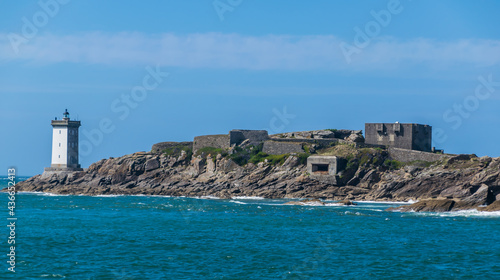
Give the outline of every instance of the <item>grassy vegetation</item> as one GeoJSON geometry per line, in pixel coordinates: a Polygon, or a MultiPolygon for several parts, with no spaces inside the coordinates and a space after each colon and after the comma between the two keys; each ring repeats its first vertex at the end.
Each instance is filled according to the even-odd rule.
{"type": "Polygon", "coordinates": [[[191,160],[193,154],[192,150],[190,146],[182,145],[177,145],[164,149],[162,152],[167,156],[172,156],[177,157],[181,155],[181,151],[185,151],[187,156],[187,160],[191,160]]]}
{"type": "Polygon", "coordinates": [[[405,164],[401,162],[394,160],[390,160],[388,159],[384,161],[384,166],[388,167],[389,169],[396,170],[402,168],[405,164]]]}
{"type": "Polygon", "coordinates": [[[342,143],[337,143],[337,144],[331,147],[319,150],[317,152],[318,155],[327,156],[336,156],[340,157],[345,158],[347,159],[349,156],[356,157],[360,154],[360,149],[355,148],[354,145],[342,143]]]}
{"type": "Polygon", "coordinates": [[[310,148],[308,144],[304,143],[302,145],[302,149],[307,153],[311,152],[310,151],[310,148]]]}
{"type": "MultiPolygon", "coordinates": [[[[263,152],[262,153],[263,143],[258,145],[253,145],[247,146],[243,148],[238,146],[235,147],[230,155],[227,150],[213,147],[205,147],[198,150],[195,155],[198,156],[203,154],[206,155],[210,154],[215,162],[216,155],[220,154],[224,157],[229,158],[242,167],[248,163],[258,164],[256,163],[267,161],[269,164],[274,165],[283,164],[289,155],[290,154],[274,155],[269,155],[263,152]]],[[[298,155],[299,160],[302,164],[306,164],[309,153],[303,153],[298,155]]],[[[180,154],[180,151],[170,149],[163,151],[168,155],[173,155],[176,153],[180,154]]],[[[192,151],[189,155],[192,156],[192,151]]]]}
{"type": "Polygon", "coordinates": [[[200,155],[204,153],[207,155],[209,155],[209,154],[213,157],[218,156],[216,155],[220,154],[224,157],[228,155],[228,153],[225,149],[212,147],[205,147],[198,149],[196,153],[196,156],[200,155]]]}
{"type": "Polygon", "coordinates": [[[357,169],[359,165],[359,161],[355,158],[351,156],[352,157],[348,157],[347,160],[346,168],[347,170],[352,169],[357,169]]]}
{"type": "Polygon", "coordinates": [[[259,159],[265,155],[262,151],[263,144],[261,142],[261,144],[254,146],[256,145],[251,145],[244,148],[237,146],[233,149],[233,154],[229,155],[230,160],[231,159],[238,164],[238,165],[243,166],[248,163],[251,158],[253,163],[254,162],[258,162],[259,159]]]}
{"type": "MultiPolygon", "coordinates": [[[[262,152],[262,144],[255,146],[249,146],[244,148],[238,147],[238,146],[234,148],[233,154],[229,155],[229,158],[239,165],[243,166],[248,163],[257,164],[261,162],[267,161],[270,165],[282,165],[291,154],[271,155],[262,152]]],[[[307,164],[307,158],[311,155],[308,153],[301,153],[297,155],[298,159],[301,164],[307,164]]]]}
{"type": "Polygon", "coordinates": [[[268,161],[271,165],[275,165],[279,164],[282,165],[285,161],[287,157],[288,159],[289,154],[283,154],[281,155],[268,155],[265,159],[269,160],[268,161]]]}
{"type": "Polygon", "coordinates": [[[385,160],[383,164],[384,166],[390,168],[388,169],[395,170],[400,169],[406,166],[414,166],[422,168],[427,168],[436,163],[438,162],[430,162],[419,160],[417,160],[409,162],[402,162],[395,160],[391,160],[387,159],[389,160],[385,160]]]}
{"type": "Polygon", "coordinates": [[[297,156],[300,164],[305,164],[303,165],[307,164],[307,158],[312,154],[305,152],[307,153],[299,153],[297,156]]]}

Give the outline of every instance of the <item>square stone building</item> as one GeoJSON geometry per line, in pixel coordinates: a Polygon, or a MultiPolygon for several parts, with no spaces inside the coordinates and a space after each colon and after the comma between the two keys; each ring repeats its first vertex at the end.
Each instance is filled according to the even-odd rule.
{"type": "Polygon", "coordinates": [[[428,152],[432,152],[432,127],[428,125],[416,124],[409,123],[405,124],[399,123],[365,123],[365,143],[370,144],[384,145],[388,147],[391,147],[428,152]]]}
{"type": "Polygon", "coordinates": [[[307,159],[307,171],[312,175],[337,175],[339,165],[338,162],[338,158],[335,156],[309,156],[307,159]]]}

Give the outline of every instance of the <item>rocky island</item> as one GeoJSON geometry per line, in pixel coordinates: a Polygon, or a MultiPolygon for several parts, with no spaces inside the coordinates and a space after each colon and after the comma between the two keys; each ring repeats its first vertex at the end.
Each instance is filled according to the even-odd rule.
{"type": "Polygon", "coordinates": [[[193,142],[166,142],[155,144],[149,152],[140,152],[120,157],[100,160],[83,171],[47,171],[18,184],[17,191],[42,192],[59,194],[108,195],[154,195],[198,197],[213,196],[221,198],[242,197],[285,198],[300,198],[343,201],[347,206],[350,201],[394,201],[398,202],[417,201],[413,204],[390,209],[394,211],[449,211],[475,209],[482,211],[500,211],[500,158],[480,157],[473,155],[448,155],[441,152],[425,152],[367,143],[360,131],[330,129],[279,134],[269,136],[263,131],[233,130],[228,134],[196,137],[193,142]],[[335,159],[335,173],[319,164],[311,169],[311,158],[335,159]]]}

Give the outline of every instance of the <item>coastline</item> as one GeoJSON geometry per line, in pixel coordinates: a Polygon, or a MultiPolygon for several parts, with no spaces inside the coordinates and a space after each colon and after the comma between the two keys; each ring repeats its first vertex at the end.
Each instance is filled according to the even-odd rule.
{"type": "MultiPolygon", "coordinates": [[[[315,151],[314,155],[336,157],[347,166],[334,176],[320,176],[310,173],[305,160],[310,155],[294,154],[285,154],[273,156],[263,156],[250,160],[250,155],[244,160],[221,149],[210,149],[193,154],[182,145],[177,149],[175,145],[166,150],[154,149],[150,152],[140,152],[116,158],[104,159],[92,164],[87,170],[72,172],[45,171],[43,174],[34,176],[16,185],[17,191],[24,191],[71,195],[153,195],[183,197],[201,197],[231,199],[235,197],[251,197],[255,199],[318,199],[322,201],[362,201],[393,204],[402,204],[398,208],[388,208],[393,211],[425,211],[438,212],[477,209],[491,211],[500,210],[500,158],[480,157],[473,155],[465,155],[447,156],[438,161],[428,162],[416,161],[404,163],[393,160],[388,150],[377,147],[359,147],[354,143],[342,143],[315,151]]],[[[249,145],[249,152],[256,147],[249,145]]]]}

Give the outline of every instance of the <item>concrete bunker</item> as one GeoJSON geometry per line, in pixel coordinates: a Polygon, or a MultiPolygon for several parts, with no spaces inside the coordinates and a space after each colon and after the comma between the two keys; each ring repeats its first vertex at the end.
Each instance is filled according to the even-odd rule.
{"type": "Polygon", "coordinates": [[[310,156],[307,160],[307,169],[310,175],[328,175],[333,176],[337,175],[338,169],[338,158],[335,156],[310,156]]]}

